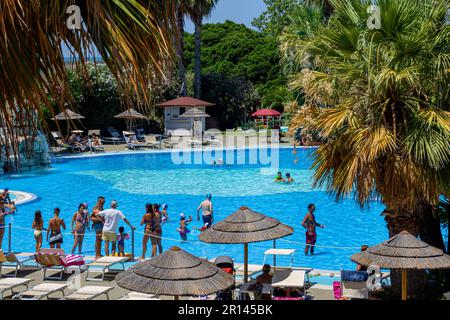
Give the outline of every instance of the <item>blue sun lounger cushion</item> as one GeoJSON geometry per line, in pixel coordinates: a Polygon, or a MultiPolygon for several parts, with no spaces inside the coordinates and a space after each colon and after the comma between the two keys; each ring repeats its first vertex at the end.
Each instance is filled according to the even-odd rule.
{"type": "Polygon", "coordinates": [[[367,281],[368,277],[368,273],[364,271],[344,271],[344,269],[341,273],[341,281],[356,282],[358,282],[367,281]]]}

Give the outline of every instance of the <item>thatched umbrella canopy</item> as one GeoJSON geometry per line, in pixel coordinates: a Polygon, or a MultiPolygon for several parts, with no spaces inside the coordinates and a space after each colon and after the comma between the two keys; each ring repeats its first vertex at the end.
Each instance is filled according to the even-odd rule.
{"type": "Polygon", "coordinates": [[[129,109],[115,116],[114,117],[114,118],[121,119],[125,119],[127,122],[127,126],[128,130],[132,130],[132,125],[135,120],[148,120],[148,118],[144,115],[132,108],[129,109]]]}
{"type": "Polygon", "coordinates": [[[248,243],[252,243],[278,239],[290,235],[294,232],[293,228],[283,224],[279,221],[254,211],[247,207],[241,207],[240,209],[222,221],[214,225],[199,235],[200,240],[207,243],[222,244],[244,244],[244,281],[247,282],[248,278],[248,243]]]}
{"type": "Polygon", "coordinates": [[[61,121],[78,120],[85,119],[85,117],[69,109],[66,109],[66,110],[57,115],[53,118],[51,118],[51,120],[56,121],[61,121]]]}
{"type": "Polygon", "coordinates": [[[55,116],[56,117],[51,118],[51,120],[56,121],[67,121],[67,135],[69,135],[70,131],[70,123],[74,120],[81,120],[86,118],[84,116],[73,111],[69,109],[65,109],[64,111],[55,116]]]}
{"type": "Polygon", "coordinates": [[[207,295],[230,288],[234,283],[233,276],[223,271],[208,261],[196,257],[188,253],[177,247],[174,247],[158,256],[146,261],[140,263],[121,273],[116,277],[116,281],[119,286],[128,290],[149,294],[154,294],[171,296],[175,296],[176,300],[179,296],[207,295]]]}
{"type": "Polygon", "coordinates": [[[406,301],[407,289],[407,269],[445,269],[450,268],[450,256],[445,254],[439,249],[431,246],[415,237],[406,231],[403,231],[390,239],[378,245],[368,248],[366,251],[352,255],[351,260],[361,265],[367,266],[374,265],[387,269],[397,269],[402,270],[402,299],[406,301]]]}
{"type": "Polygon", "coordinates": [[[193,137],[201,141],[203,140],[203,124],[202,119],[212,117],[201,110],[197,108],[193,107],[194,108],[189,108],[185,113],[179,116],[179,118],[192,119],[193,119],[194,122],[193,127],[193,137]]]}

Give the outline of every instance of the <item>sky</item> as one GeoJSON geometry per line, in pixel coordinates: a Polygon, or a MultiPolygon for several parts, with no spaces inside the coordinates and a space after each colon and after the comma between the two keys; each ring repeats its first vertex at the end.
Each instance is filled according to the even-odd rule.
{"type": "MultiPolygon", "coordinates": [[[[262,0],[219,0],[218,4],[212,13],[210,17],[204,20],[204,23],[219,23],[224,21],[229,20],[233,21],[237,23],[244,24],[249,27],[252,27],[251,23],[253,19],[257,17],[266,10],[266,6],[262,0]]],[[[194,32],[194,27],[192,23],[186,18],[186,31],[190,33],[194,32]]]]}

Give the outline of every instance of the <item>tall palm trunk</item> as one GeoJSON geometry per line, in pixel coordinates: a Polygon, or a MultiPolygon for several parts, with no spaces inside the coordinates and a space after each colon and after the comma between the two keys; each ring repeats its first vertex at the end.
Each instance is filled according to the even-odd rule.
{"type": "Polygon", "coordinates": [[[202,70],[201,63],[201,44],[202,38],[201,40],[202,25],[203,17],[199,16],[194,22],[195,26],[195,51],[194,82],[194,94],[196,99],[201,99],[201,83],[202,73],[201,68],[202,70]]]}
{"type": "Polygon", "coordinates": [[[181,84],[181,90],[180,95],[184,97],[187,95],[186,72],[184,56],[184,13],[181,6],[182,5],[178,5],[177,12],[177,23],[179,32],[177,42],[176,49],[178,64],[179,73],[179,77],[181,84]]]}

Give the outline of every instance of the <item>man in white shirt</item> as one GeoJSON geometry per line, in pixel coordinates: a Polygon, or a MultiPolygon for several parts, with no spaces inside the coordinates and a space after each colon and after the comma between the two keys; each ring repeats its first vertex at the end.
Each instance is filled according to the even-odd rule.
{"type": "Polygon", "coordinates": [[[106,256],[109,256],[109,243],[112,242],[112,254],[114,257],[116,251],[117,231],[118,225],[120,220],[122,220],[129,225],[131,229],[135,230],[136,228],[128,221],[123,213],[117,209],[118,203],[114,199],[111,203],[111,208],[97,213],[96,215],[104,218],[105,222],[103,228],[102,240],[105,241],[105,252],[106,256]]]}

